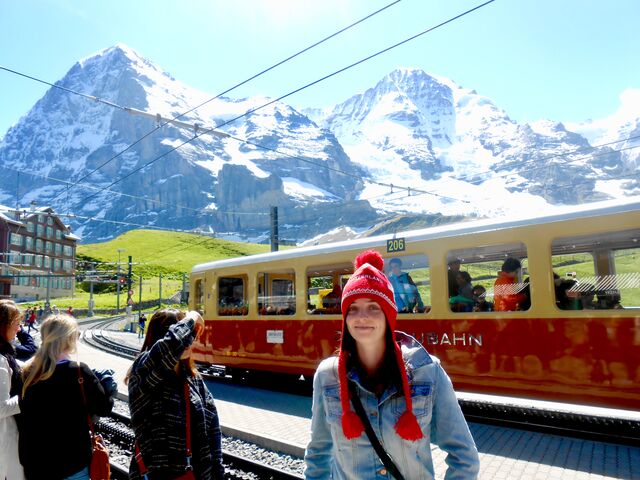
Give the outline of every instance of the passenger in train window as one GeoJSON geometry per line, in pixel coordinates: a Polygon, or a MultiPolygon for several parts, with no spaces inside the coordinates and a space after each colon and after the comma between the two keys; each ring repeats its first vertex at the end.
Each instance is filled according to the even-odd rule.
{"type": "Polygon", "coordinates": [[[413,313],[415,308],[419,312],[424,311],[424,305],[420,296],[417,286],[409,274],[402,271],[402,261],[398,258],[392,258],[389,263],[391,271],[387,276],[393,287],[394,297],[398,313],[413,313]]]}
{"type": "Polygon", "coordinates": [[[619,290],[608,290],[598,294],[597,309],[624,309],[621,303],[621,296],[619,290]]]}
{"type": "Polygon", "coordinates": [[[445,478],[475,479],[478,475],[479,461],[476,447],[458,403],[450,380],[437,359],[431,357],[420,343],[404,333],[395,331],[397,312],[391,283],[383,273],[384,261],[378,252],[367,251],[357,257],[355,263],[356,270],[344,287],[341,307],[343,319],[341,344],[338,355],[324,360],[318,368],[314,377],[311,435],[305,454],[305,479],[356,478],[360,479],[400,477],[393,472],[396,468],[406,479],[413,478],[435,478],[431,446],[432,442],[447,453],[446,463],[448,467],[445,478]],[[383,448],[391,459],[384,468],[372,444],[377,431],[385,442],[383,448]],[[365,432],[365,424],[372,422],[377,428],[365,432]],[[393,465],[395,459],[402,461],[393,465]]]}
{"type": "Polygon", "coordinates": [[[458,295],[458,290],[457,275],[460,270],[461,262],[459,258],[454,258],[448,262],[448,287],[449,297],[453,297],[458,295]]]}
{"type": "Polygon", "coordinates": [[[334,277],[332,280],[333,283],[331,292],[324,296],[322,300],[322,304],[324,309],[329,311],[325,313],[339,313],[339,309],[342,295],[342,289],[339,277],[334,277]]]}
{"type": "Polygon", "coordinates": [[[456,281],[458,288],[458,294],[449,298],[450,307],[453,312],[470,312],[473,310],[474,304],[471,281],[471,277],[469,273],[465,271],[459,271],[456,276],[456,281]]]}
{"type": "Polygon", "coordinates": [[[526,300],[526,296],[522,292],[524,285],[518,283],[522,266],[520,260],[509,256],[503,263],[502,267],[494,284],[494,307],[495,311],[515,311],[521,309],[520,304],[526,300]]]}
{"type": "Polygon", "coordinates": [[[204,321],[198,312],[192,311],[187,313],[177,310],[165,309],[157,312],[150,319],[141,352],[134,361],[127,375],[131,420],[135,437],[135,452],[131,460],[129,471],[130,479],[149,478],[179,478],[191,469],[196,479],[224,479],[222,459],[220,424],[214,399],[196,369],[191,354],[193,343],[204,331],[204,321]]]}
{"type": "Polygon", "coordinates": [[[484,286],[480,285],[477,285],[473,287],[472,293],[474,302],[473,311],[476,312],[490,312],[494,310],[494,304],[486,300],[486,290],[484,286]]]}
{"type": "Polygon", "coordinates": [[[562,278],[554,272],[553,274],[554,278],[554,286],[556,298],[556,304],[559,309],[564,310],[577,310],[581,308],[577,299],[577,295],[570,295],[569,291],[578,283],[575,280],[562,278]]]}
{"type": "Polygon", "coordinates": [[[456,277],[456,281],[458,286],[458,295],[465,297],[471,300],[473,299],[472,288],[472,279],[470,275],[467,271],[459,271],[456,277]]]}

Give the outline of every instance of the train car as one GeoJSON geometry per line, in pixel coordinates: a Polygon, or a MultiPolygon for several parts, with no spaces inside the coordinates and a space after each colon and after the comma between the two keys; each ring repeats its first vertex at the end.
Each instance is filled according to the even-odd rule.
{"type": "Polygon", "coordinates": [[[311,376],[319,362],[336,351],[341,329],[339,302],[342,286],[353,270],[353,258],[365,249],[377,249],[385,259],[385,269],[393,285],[400,311],[396,328],[414,336],[443,363],[457,390],[629,409],[640,410],[640,203],[637,199],[571,207],[548,216],[466,222],[427,229],[224,260],[195,266],[190,277],[190,307],[204,313],[206,331],[194,351],[197,362],[224,366],[230,372],[247,370],[311,376]],[[512,271],[504,265],[515,265],[523,267],[512,271]]]}

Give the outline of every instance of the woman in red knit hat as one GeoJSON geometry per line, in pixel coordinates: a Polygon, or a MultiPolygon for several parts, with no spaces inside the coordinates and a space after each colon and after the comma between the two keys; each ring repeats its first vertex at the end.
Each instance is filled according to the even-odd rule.
{"type": "Polygon", "coordinates": [[[305,479],[368,479],[372,478],[419,479],[435,479],[430,443],[434,443],[447,453],[447,479],[477,479],[479,464],[477,449],[456,399],[451,382],[439,363],[412,337],[395,331],[397,313],[392,286],[383,272],[384,260],[378,252],[369,250],[356,257],[354,273],[344,287],[341,304],[343,318],[342,339],[338,356],[325,359],[318,368],[314,380],[313,409],[311,438],[305,453],[305,479]]]}

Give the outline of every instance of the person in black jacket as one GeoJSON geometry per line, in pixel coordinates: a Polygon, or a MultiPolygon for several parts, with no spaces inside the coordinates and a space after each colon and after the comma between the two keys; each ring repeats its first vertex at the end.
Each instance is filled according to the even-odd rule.
{"type": "Polygon", "coordinates": [[[79,332],[76,320],[65,314],[48,316],[41,326],[41,346],[34,356],[24,367],[24,382],[20,404],[21,414],[19,425],[19,454],[27,480],[89,480],[88,469],[91,460],[92,450],[88,420],[89,415],[108,416],[113,406],[113,400],[94,373],[86,364],[72,361],[70,357],[76,350],[79,332]]]}
{"type": "Polygon", "coordinates": [[[197,371],[191,358],[192,343],[204,330],[204,322],[200,314],[194,311],[185,313],[178,310],[166,309],[156,312],[150,319],[141,352],[134,362],[127,376],[131,419],[135,435],[135,448],[140,454],[132,458],[130,466],[130,479],[141,479],[146,471],[149,479],[177,479],[192,467],[195,480],[220,480],[224,478],[224,468],[222,462],[221,433],[217,411],[213,398],[197,371]],[[191,456],[187,451],[187,434],[186,407],[189,411],[190,424],[191,456]],[[188,389],[188,403],[184,388],[188,389]]]}

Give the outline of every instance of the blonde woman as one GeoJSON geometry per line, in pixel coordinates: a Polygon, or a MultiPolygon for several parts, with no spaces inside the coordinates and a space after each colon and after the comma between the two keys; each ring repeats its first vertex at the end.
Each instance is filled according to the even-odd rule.
{"type": "Polygon", "coordinates": [[[47,317],[40,328],[42,344],[36,354],[24,367],[24,382],[20,406],[22,414],[20,425],[19,452],[27,480],[89,480],[88,468],[92,452],[87,415],[109,415],[114,401],[105,390],[92,370],[85,364],[72,361],[71,356],[76,350],[79,333],[77,322],[69,315],[59,314],[47,317]],[[82,392],[80,381],[83,385],[86,402],[82,392]]]}
{"type": "Polygon", "coordinates": [[[20,411],[18,397],[22,384],[20,369],[16,361],[14,348],[11,343],[20,329],[21,313],[18,308],[12,301],[0,300],[0,479],[24,480],[23,470],[18,457],[18,432],[15,417],[20,411]]]}

